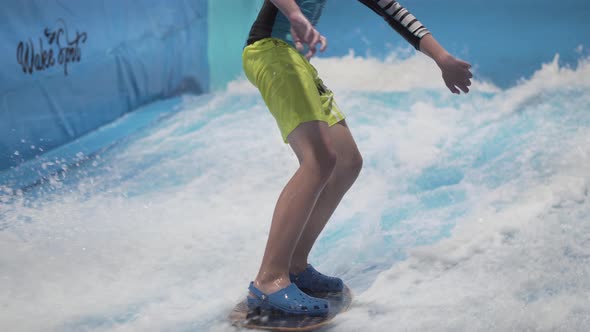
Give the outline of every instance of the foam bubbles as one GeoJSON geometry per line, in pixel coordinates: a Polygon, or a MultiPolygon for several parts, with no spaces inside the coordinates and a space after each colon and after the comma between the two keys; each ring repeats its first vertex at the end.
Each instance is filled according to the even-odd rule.
{"type": "MultiPolygon", "coordinates": [[[[335,59],[317,59],[315,63],[328,86],[334,89],[364,158],[364,168],[356,184],[342,202],[312,253],[312,261],[321,271],[342,275],[357,296],[351,311],[339,317],[333,331],[378,331],[537,330],[586,331],[590,326],[590,275],[589,226],[590,102],[587,60],[581,60],[577,68],[560,68],[556,61],[543,66],[533,77],[506,91],[481,82],[466,96],[454,96],[445,90],[436,68],[422,56],[403,58],[393,56],[384,62],[351,56],[335,59]]],[[[254,88],[241,79],[219,94],[185,98],[182,111],[87,162],[54,177],[34,191],[13,193],[11,188],[0,188],[0,328],[12,331],[229,331],[225,316],[242,296],[259,265],[276,199],[298,164],[294,155],[282,141],[277,127],[254,88]]]]}

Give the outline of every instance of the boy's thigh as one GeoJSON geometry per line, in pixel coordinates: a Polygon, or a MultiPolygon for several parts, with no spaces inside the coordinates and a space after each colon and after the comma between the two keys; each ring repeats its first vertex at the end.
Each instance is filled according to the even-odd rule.
{"type": "Polygon", "coordinates": [[[302,163],[304,158],[310,157],[316,159],[320,159],[325,156],[337,156],[329,130],[330,129],[327,123],[320,121],[309,121],[300,124],[288,135],[287,140],[293,150],[298,158],[300,163],[302,163]]]}
{"type": "Polygon", "coordinates": [[[336,151],[339,163],[346,163],[357,162],[361,157],[357,144],[345,120],[342,120],[327,129],[330,137],[331,147],[336,151]]]}

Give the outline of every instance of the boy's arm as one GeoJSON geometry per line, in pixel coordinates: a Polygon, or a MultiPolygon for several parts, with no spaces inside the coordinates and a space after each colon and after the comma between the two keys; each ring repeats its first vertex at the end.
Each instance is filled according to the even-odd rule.
{"type": "Polygon", "coordinates": [[[470,79],[472,75],[469,69],[471,65],[464,61],[457,59],[447,52],[436,40],[427,28],[402,6],[397,1],[391,0],[358,0],[384,18],[388,23],[394,29],[411,44],[413,45],[415,49],[421,51],[433,59],[442,71],[443,80],[451,92],[459,94],[459,89],[467,93],[471,84],[470,79]]]}
{"type": "Polygon", "coordinates": [[[303,44],[307,45],[309,50],[305,56],[309,59],[317,52],[317,44],[320,44],[320,51],[324,51],[327,46],[327,41],[325,37],[320,34],[303,14],[300,9],[295,0],[270,0],[288,19],[291,24],[291,31],[294,41],[295,46],[299,51],[303,51],[304,47],[303,44]]]}
{"type": "Polygon", "coordinates": [[[270,0],[290,21],[292,17],[294,17],[299,15],[302,14],[302,13],[295,0],[270,0]]]}
{"type": "Polygon", "coordinates": [[[389,25],[418,50],[420,49],[420,41],[425,35],[430,34],[429,30],[406,9],[396,1],[392,0],[358,0],[376,13],[384,18],[389,25]]]}
{"type": "Polygon", "coordinates": [[[423,36],[420,46],[420,50],[434,60],[442,71],[442,77],[450,91],[457,94],[460,94],[459,89],[465,93],[469,92],[470,80],[473,76],[469,69],[471,66],[469,63],[454,57],[441,46],[432,35],[423,36]]]}

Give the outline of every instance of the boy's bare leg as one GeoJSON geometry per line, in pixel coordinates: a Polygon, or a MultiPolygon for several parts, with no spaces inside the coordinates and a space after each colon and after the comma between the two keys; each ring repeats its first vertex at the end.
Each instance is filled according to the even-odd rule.
{"type": "Polygon", "coordinates": [[[302,232],[316,202],[332,173],[336,164],[337,153],[332,146],[332,142],[327,124],[318,120],[301,124],[288,136],[288,141],[298,158],[300,166],[283,190],[276,205],[262,263],[258,274],[254,282],[255,286],[266,294],[272,293],[289,285],[289,268],[294,251],[302,232]]]}
{"type": "Polygon", "coordinates": [[[313,245],[334,211],[347,191],[352,185],[358,176],[362,167],[362,159],[355,142],[344,120],[339,123],[329,128],[329,132],[333,146],[337,154],[337,163],[328,181],[320,195],[312,211],[303,231],[291,260],[290,272],[295,274],[304,270],[307,266],[307,259],[313,245]]]}

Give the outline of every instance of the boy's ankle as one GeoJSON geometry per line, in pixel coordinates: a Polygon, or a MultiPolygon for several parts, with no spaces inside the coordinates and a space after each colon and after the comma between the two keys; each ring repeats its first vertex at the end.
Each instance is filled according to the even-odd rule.
{"type": "Polygon", "coordinates": [[[291,283],[289,276],[282,273],[266,273],[263,275],[258,275],[254,282],[254,286],[264,293],[269,294],[286,287],[291,283]]]}
{"type": "Polygon", "coordinates": [[[305,264],[291,264],[289,271],[290,274],[292,274],[296,275],[306,270],[308,265],[308,263],[303,263],[305,264]]]}

